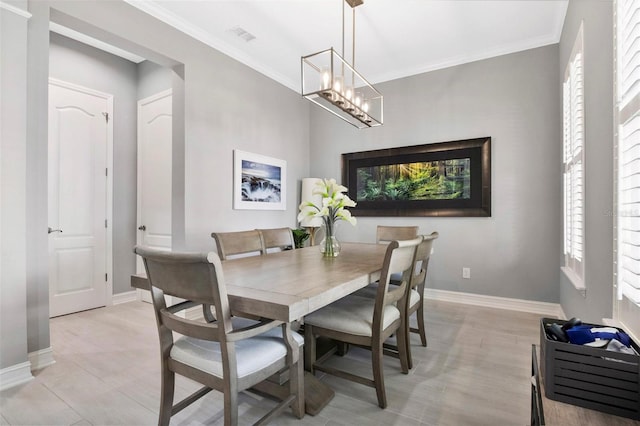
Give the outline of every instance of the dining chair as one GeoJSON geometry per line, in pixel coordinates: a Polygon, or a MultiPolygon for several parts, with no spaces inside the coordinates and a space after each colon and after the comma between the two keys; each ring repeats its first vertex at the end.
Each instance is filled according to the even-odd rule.
{"type": "Polygon", "coordinates": [[[276,251],[279,251],[295,249],[295,244],[292,231],[289,227],[284,227],[282,228],[258,229],[261,236],[265,253],[276,251]]]}
{"type": "Polygon", "coordinates": [[[397,335],[401,369],[404,374],[408,374],[408,360],[406,354],[406,333],[402,332],[405,327],[402,312],[410,282],[416,249],[423,237],[410,240],[390,242],[386,251],[375,299],[353,295],[347,296],[305,317],[305,368],[313,373],[317,370],[375,388],[379,407],[383,408],[387,406],[383,369],[383,344],[393,333],[397,335]],[[318,359],[316,353],[316,339],[321,336],[371,350],[373,379],[356,375],[350,372],[323,364],[334,353],[330,351],[318,359]],[[399,286],[389,286],[391,274],[395,272],[400,273],[403,277],[399,286]]]}
{"type": "Polygon", "coordinates": [[[242,255],[261,254],[265,254],[265,250],[259,230],[247,230],[249,231],[225,232],[214,232],[210,235],[215,239],[218,254],[221,260],[226,260],[231,256],[238,257],[242,255]]]}
{"type": "MultiPolygon", "coordinates": [[[[386,244],[394,240],[408,240],[416,238],[418,235],[418,226],[388,226],[378,225],[376,232],[376,243],[381,244],[386,244]]],[[[391,283],[394,284],[402,278],[394,274],[391,278],[391,283]]]]}
{"type": "Polygon", "coordinates": [[[255,424],[266,423],[289,406],[299,419],[304,415],[302,355],[303,337],[292,331],[289,324],[273,320],[257,321],[231,316],[223,274],[221,261],[215,253],[182,253],[161,251],[136,245],[134,252],[142,257],[150,286],[160,343],[161,361],[161,399],[158,425],[168,425],[171,417],[213,389],[224,393],[224,425],[234,425],[238,424],[238,393],[262,382],[272,375],[284,370],[289,370],[288,390],[282,401],[255,424]],[[215,305],[217,319],[212,324],[177,316],[178,313],[198,304],[215,305]],[[205,385],[201,389],[174,405],[175,377],[176,373],[205,385]],[[167,307],[164,295],[170,295],[186,300],[167,307]],[[181,336],[174,340],[174,332],[181,336]]]}
{"type": "MultiPolygon", "coordinates": [[[[411,332],[419,334],[422,346],[427,347],[426,332],[424,314],[424,290],[428,265],[433,246],[434,240],[438,238],[439,232],[433,232],[429,235],[422,236],[423,240],[417,247],[410,282],[410,286],[404,306],[405,308],[403,312],[405,328],[404,330],[407,347],[406,351],[408,359],[408,368],[413,368],[410,337],[411,332]],[[417,312],[417,327],[410,327],[410,316],[417,312]]],[[[355,295],[363,297],[375,298],[377,290],[377,283],[374,283],[354,293],[355,295]]],[[[398,345],[390,342],[385,342],[383,346],[385,354],[396,357],[399,357],[398,345]]],[[[391,284],[398,283],[393,278],[391,284]]]]}
{"type": "MultiPolygon", "coordinates": [[[[214,239],[216,243],[216,249],[221,260],[226,260],[232,258],[255,255],[262,255],[266,254],[262,238],[258,230],[248,230],[246,231],[224,232],[213,232],[211,235],[214,239]]],[[[215,315],[211,311],[210,306],[203,305],[203,312],[205,319],[209,322],[215,321],[215,315]]]]}
{"type": "Polygon", "coordinates": [[[417,248],[413,272],[410,283],[410,288],[407,294],[407,300],[405,312],[406,336],[408,364],[409,368],[413,368],[410,334],[411,332],[416,333],[420,336],[422,346],[426,348],[427,342],[425,325],[424,306],[424,292],[428,266],[433,247],[434,242],[439,236],[439,232],[432,232],[431,234],[423,236],[423,240],[417,248]],[[410,327],[410,317],[416,312],[417,327],[410,327]]]}
{"type": "Polygon", "coordinates": [[[416,238],[418,234],[418,226],[386,226],[378,225],[376,232],[376,242],[380,244],[384,243],[388,243],[395,240],[408,240],[416,238]]]}

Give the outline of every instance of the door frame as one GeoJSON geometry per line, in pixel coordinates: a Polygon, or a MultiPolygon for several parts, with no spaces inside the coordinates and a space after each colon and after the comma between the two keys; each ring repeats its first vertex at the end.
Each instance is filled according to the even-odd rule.
{"type": "Polygon", "coordinates": [[[107,123],[106,158],[106,184],[105,217],[107,224],[105,231],[105,268],[107,276],[105,287],[106,296],[105,301],[106,306],[113,305],[113,243],[112,239],[113,219],[113,100],[114,96],[110,94],[55,78],[49,76],[48,83],[69,89],[78,91],[98,97],[106,100],[108,118],[107,123]]]}

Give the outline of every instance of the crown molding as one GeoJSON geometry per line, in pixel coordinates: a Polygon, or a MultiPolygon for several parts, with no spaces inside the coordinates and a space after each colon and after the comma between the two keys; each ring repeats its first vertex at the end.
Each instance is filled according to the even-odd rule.
{"type": "Polygon", "coordinates": [[[368,80],[373,84],[379,84],[385,82],[408,77],[474,62],[489,59],[542,47],[558,43],[558,38],[554,35],[552,36],[532,39],[522,42],[505,45],[477,54],[461,55],[449,58],[437,63],[429,63],[419,67],[407,68],[399,72],[392,72],[378,75],[368,80]]]}
{"type": "Polygon", "coordinates": [[[154,2],[147,0],[123,0],[128,4],[142,11],[176,29],[205,44],[275,81],[298,93],[300,92],[300,81],[292,81],[282,74],[254,60],[247,54],[237,49],[231,45],[211,36],[205,31],[198,27],[187,22],[183,19],[154,2]]]}
{"type": "Polygon", "coordinates": [[[31,13],[25,10],[3,1],[0,1],[0,9],[3,9],[13,13],[28,20],[32,17],[31,13]]]}

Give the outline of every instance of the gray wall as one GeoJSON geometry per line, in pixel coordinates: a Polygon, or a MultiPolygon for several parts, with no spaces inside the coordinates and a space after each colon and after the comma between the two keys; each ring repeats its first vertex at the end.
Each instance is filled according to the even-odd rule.
{"type": "Polygon", "coordinates": [[[337,235],[342,240],[374,241],[376,224],[417,224],[423,234],[438,230],[440,237],[434,245],[435,253],[430,265],[428,286],[439,289],[548,302],[558,302],[558,278],[560,250],[558,239],[561,232],[561,140],[557,44],[414,76],[377,85],[385,100],[385,124],[381,127],[358,131],[315,106],[311,113],[311,174],[318,177],[341,177],[341,153],[492,136],[492,218],[411,218],[359,217],[357,228],[343,222],[337,235]],[[462,266],[471,268],[471,280],[462,280],[462,266]]]}
{"type": "MultiPolygon", "coordinates": [[[[27,227],[26,210],[26,151],[27,125],[26,115],[27,109],[27,18],[0,7],[0,94],[0,112],[2,117],[0,132],[0,324],[0,370],[27,362],[27,334],[26,259],[27,255],[26,234],[27,227]]],[[[23,11],[25,6],[17,4],[23,11]]]]}
{"type": "Polygon", "coordinates": [[[137,65],[137,101],[156,94],[165,90],[172,88],[172,70],[157,64],[151,61],[145,60],[137,65]]]}
{"type": "Polygon", "coordinates": [[[131,290],[130,277],[135,271],[135,259],[131,251],[136,241],[136,229],[137,135],[137,83],[138,79],[137,64],[60,35],[51,32],[50,41],[50,55],[49,68],[51,77],[114,95],[113,138],[113,226],[112,230],[113,240],[113,294],[131,290]]]}
{"type": "MultiPolygon", "coordinates": [[[[179,245],[192,250],[210,250],[214,247],[210,232],[261,227],[295,226],[300,179],[309,175],[309,105],[298,94],[201,43],[120,1],[77,2],[44,1],[29,1],[29,7],[34,16],[29,26],[29,68],[28,89],[32,91],[34,101],[28,107],[28,116],[35,117],[29,124],[34,130],[28,141],[31,153],[27,157],[27,178],[34,188],[26,193],[27,203],[45,205],[44,209],[34,211],[34,220],[46,227],[46,168],[47,120],[46,115],[48,63],[40,57],[48,58],[49,42],[42,34],[48,34],[49,16],[57,22],[135,53],[165,67],[173,67],[174,99],[180,103],[179,108],[174,104],[174,112],[184,109],[184,126],[174,126],[173,206],[172,218],[181,222],[172,229],[182,228],[179,245]],[[233,148],[287,160],[287,211],[236,211],[232,209],[232,158],[233,148]],[[175,85],[184,75],[184,92],[176,94],[175,85]]],[[[28,285],[27,320],[33,324],[28,327],[29,351],[47,348],[49,344],[46,242],[34,234],[27,240],[40,257],[27,267],[36,278],[28,285]]],[[[135,191],[115,194],[118,182],[114,181],[114,199],[122,195],[129,207],[135,211],[135,191]]],[[[128,185],[136,180],[133,168],[121,177],[128,185]]],[[[122,253],[128,257],[134,240],[132,235],[130,242],[123,244],[122,253]]],[[[135,142],[126,148],[135,149],[135,142]]],[[[130,226],[121,222],[122,229],[130,226]]]]}
{"type": "Polygon", "coordinates": [[[560,56],[558,74],[562,80],[581,21],[584,21],[584,30],[585,132],[585,277],[586,295],[577,291],[566,277],[560,272],[560,300],[567,317],[578,316],[585,320],[601,322],[602,318],[611,318],[613,299],[613,214],[613,109],[613,2],[609,0],[570,1],[559,46],[560,56]]]}

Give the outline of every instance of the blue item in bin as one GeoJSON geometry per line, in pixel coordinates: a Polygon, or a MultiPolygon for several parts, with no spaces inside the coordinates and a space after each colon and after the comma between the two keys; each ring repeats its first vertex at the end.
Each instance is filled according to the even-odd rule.
{"type": "Polygon", "coordinates": [[[630,338],[626,333],[619,331],[615,332],[597,331],[592,331],[592,329],[596,330],[598,329],[588,325],[582,325],[576,326],[566,330],[570,343],[581,345],[595,341],[597,338],[605,340],[609,340],[614,339],[619,341],[626,346],[630,348],[630,338]]]}

